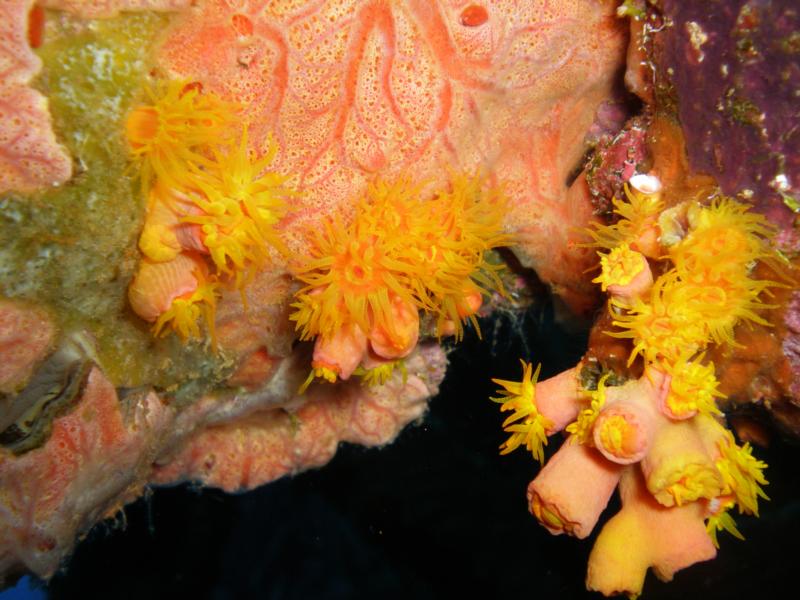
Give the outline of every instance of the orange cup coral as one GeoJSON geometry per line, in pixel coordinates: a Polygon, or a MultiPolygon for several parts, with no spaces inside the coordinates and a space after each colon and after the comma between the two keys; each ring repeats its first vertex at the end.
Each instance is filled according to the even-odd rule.
{"type": "MultiPolygon", "coordinates": [[[[157,92],[147,90],[153,104],[135,107],[127,120],[126,131],[132,157],[140,163],[143,188],[148,198],[146,218],[138,246],[146,258],[139,269],[152,270],[150,263],[172,263],[185,253],[199,253],[211,258],[202,284],[190,299],[176,299],[172,306],[163,307],[154,327],[156,335],[169,323],[184,339],[201,336],[198,325],[188,321],[200,318],[202,312],[211,332],[213,325],[217,286],[229,283],[241,290],[270,258],[270,247],[287,254],[275,227],[288,210],[287,201],[296,194],[287,185],[287,177],[269,170],[278,151],[273,140],[261,157],[254,156],[248,145],[247,127],[240,129],[237,122],[242,107],[222,100],[213,94],[203,93],[201,84],[172,81],[160,85],[157,92]]],[[[149,293],[159,298],[164,292],[147,284],[152,279],[139,273],[130,294],[134,311],[147,320],[155,319],[149,312],[139,310],[148,302],[144,299],[149,293]]]]}
{"type": "Polygon", "coordinates": [[[485,252],[508,242],[501,225],[506,199],[498,189],[487,186],[481,178],[453,175],[448,188],[424,199],[421,186],[404,179],[388,182],[378,180],[370,185],[358,204],[352,221],[345,223],[340,217],[326,221],[323,230],[310,234],[313,241],[310,254],[295,265],[295,276],[307,285],[297,293],[292,318],[303,340],[317,339],[312,374],[330,380],[347,379],[370,352],[383,359],[396,360],[408,355],[416,345],[419,334],[419,310],[436,316],[439,336],[451,331],[459,338],[463,335],[463,322],[469,318],[477,325],[474,315],[480,306],[482,294],[503,289],[495,266],[486,261],[485,252]],[[345,344],[343,338],[351,339],[356,329],[367,338],[368,344],[345,344]],[[335,361],[327,348],[352,349],[353,356],[339,355],[335,361]]]}
{"type": "Polygon", "coordinates": [[[548,531],[586,537],[592,530],[619,480],[623,509],[605,526],[590,557],[587,587],[608,595],[622,592],[638,596],[649,566],[663,579],[670,579],[675,571],[715,555],[717,531],[724,529],[741,538],[728,511],[737,505],[741,513],[758,515],[758,498],[764,498],[764,463],[754,458],[748,445],[738,446],[723,424],[716,400],[722,397],[712,363],[706,361],[704,351],[711,344],[735,344],[735,327],[740,323],[770,325],[760,312],[771,307],[761,300],[770,287],[783,284],[753,277],[756,262],[771,264],[781,277],[778,257],[769,247],[770,228],[764,219],[728,197],[687,202],[681,208],[684,220],[682,236],[659,239],[659,215],[664,208],[659,185],[647,191],[626,189],[628,203],[615,200],[616,224],[596,227],[590,232],[596,245],[610,250],[601,255],[602,274],[596,279],[610,295],[609,307],[615,329],[606,334],[633,341],[628,365],[641,360],[645,374],[620,384],[620,375],[609,371],[597,379],[583,365],[538,384],[525,363],[522,382],[500,381],[502,409],[516,411],[502,424],[511,437],[500,447],[503,454],[524,443],[540,463],[548,436],[563,428],[571,435],[530,485],[528,494],[531,511],[548,531]],[[567,424],[562,415],[572,415],[574,422],[567,424]],[[657,269],[647,258],[659,258],[657,269]]]}

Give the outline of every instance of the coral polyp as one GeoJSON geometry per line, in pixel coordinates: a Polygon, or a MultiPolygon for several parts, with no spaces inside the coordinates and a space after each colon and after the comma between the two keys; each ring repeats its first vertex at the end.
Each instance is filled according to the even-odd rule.
{"type": "Polygon", "coordinates": [[[141,161],[142,186],[146,191],[156,176],[171,187],[182,188],[190,176],[188,164],[201,164],[206,160],[204,149],[211,145],[224,143],[231,134],[231,128],[236,122],[241,107],[234,103],[225,102],[214,94],[202,93],[202,86],[197,82],[174,80],[158,84],[155,88],[145,88],[151,102],[134,108],[129,115],[126,124],[126,132],[130,151],[134,158],[141,161]]]}
{"type": "MultiPolygon", "coordinates": [[[[128,118],[126,129],[130,151],[139,164],[143,189],[147,197],[147,214],[138,245],[148,262],[170,262],[187,253],[206,255],[211,260],[202,284],[189,297],[176,299],[156,320],[153,333],[162,336],[168,325],[185,340],[200,336],[199,319],[204,318],[212,334],[217,292],[224,284],[242,289],[269,260],[271,248],[284,256],[287,252],[276,227],[288,209],[288,200],[296,194],[287,185],[288,178],[270,169],[279,149],[272,139],[259,157],[249,148],[247,126],[238,122],[242,107],[222,100],[216,94],[203,92],[201,84],[171,81],[160,84],[155,91],[148,90],[152,103],[134,108],[128,118]]],[[[133,304],[134,310],[144,318],[151,317],[140,312],[133,304]]]]}
{"type": "MultiPolygon", "coordinates": [[[[734,344],[734,326],[740,322],[769,325],[758,311],[770,307],[763,300],[766,290],[779,284],[771,281],[752,278],[751,273],[756,261],[771,258],[770,262],[777,265],[777,259],[769,250],[766,240],[771,231],[762,216],[749,213],[745,207],[728,198],[713,199],[709,205],[692,204],[687,211],[689,230],[684,238],[669,248],[669,257],[673,265],[655,283],[648,298],[638,298],[631,306],[623,299],[611,300],[615,311],[614,325],[623,330],[610,333],[618,337],[631,337],[635,344],[631,361],[641,352],[649,363],[659,358],[675,361],[680,353],[688,349],[699,350],[710,342],[734,344]]],[[[621,246],[600,259],[607,261],[625,246],[621,246]]]]}
{"type": "Polygon", "coordinates": [[[706,284],[721,281],[725,283],[740,283],[739,270],[752,268],[752,261],[773,256],[766,241],[775,232],[764,216],[749,210],[747,206],[726,197],[717,197],[707,205],[693,204],[688,208],[686,217],[689,231],[683,240],[669,248],[670,258],[680,273],[704,277],[706,284]]]}
{"type": "Polygon", "coordinates": [[[649,363],[661,358],[673,361],[686,350],[699,351],[707,339],[707,323],[703,318],[700,304],[695,297],[681,294],[685,290],[675,272],[658,277],[652,288],[648,298],[638,299],[630,306],[613,298],[610,305],[613,312],[613,325],[619,329],[608,332],[615,337],[633,339],[634,347],[629,359],[629,365],[641,354],[649,363]]]}
{"type": "Polygon", "coordinates": [[[659,364],[670,377],[669,391],[664,400],[663,410],[667,411],[668,416],[677,419],[690,418],[699,413],[722,416],[721,412],[716,405],[716,400],[725,397],[718,389],[719,383],[716,377],[713,363],[704,361],[702,354],[690,360],[685,354],[673,363],[663,362],[659,364]]]}
{"type": "MultiPolygon", "coordinates": [[[[419,310],[436,316],[439,335],[453,332],[458,340],[463,334],[463,321],[473,318],[482,301],[482,294],[503,289],[495,267],[486,260],[485,252],[509,242],[501,224],[506,201],[502,193],[477,176],[452,175],[448,187],[425,197],[422,186],[405,177],[390,181],[378,180],[370,184],[358,202],[354,217],[347,223],[340,216],[329,219],[321,230],[310,234],[312,241],[310,252],[295,268],[295,276],[307,285],[297,293],[292,316],[302,340],[318,339],[313,368],[332,368],[345,380],[352,372],[351,366],[323,364],[324,349],[347,331],[346,339],[353,340],[352,327],[367,336],[369,351],[385,359],[404,358],[416,344],[419,331],[419,310]]],[[[366,356],[367,349],[348,343],[356,363],[366,356]]]]}
{"type": "Polygon", "coordinates": [[[610,250],[627,244],[632,248],[643,253],[648,256],[652,256],[657,245],[657,235],[656,230],[658,217],[664,208],[664,203],[661,197],[660,188],[656,188],[651,194],[641,191],[626,184],[624,188],[625,199],[612,198],[613,212],[617,222],[609,225],[596,223],[588,232],[593,240],[589,245],[610,250]]]}
{"type": "Polygon", "coordinates": [[[178,255],[170,261],[155,262],[146,258],[141,261],[138,272],[129,286],[128,295],[133,310],[142,318],[153,323],[153,332],[156,336],[165,334],[167,324],[178,333],[183,340],[200,337],[201,333],[197,321],[204,316],[208,331],[213,341],[214,321],[217,283],[209,277],[205,261],[199,256],[189,253],[178,255]]]}
{"type": "Polygon", "coordinates": [[[646,258],[640,253],[630,249],[628,243],[624,243],[612,249],[609,253],[601,255],[601,274],[592,281],[601,284],[601,289],[605,292],[611,287],[629,286],[647,267],[646,258]]]}
{"type": "Polygon", "coordinates": [[[212,161],[203,169],[196,169],[192,181],[198,192],[190,195],[190,199],[197,209],[181,218],[181,222],[197,225],[202,233],[202,242],[208,251],[217,271],[227,277],[235,279],[238,287],[267,260],[269,246],[285,254],[287,251],[275,228],[288,209],[287,199],[295,194],[286,186],[287,177],[268,169],[277,154],[277,145],[271,139],[267,151],[259,158],[254,158],[248,146],[248,138],[246,128],[239,142],[224,149],[212,148],[212,161]]]}
{"type": "Polygon", "coordinates": [[[452,323],[457,341],[463,334],[462,322],[468,317],[477,329],[474,315],[481,296],[493,290],[502,290],[502,284],[496,273],[500,267],[486,261],[486,251],[510,244],[511,238],[503,232],[502,222],[506,201],[500,189],[486,185],[480,177],[453,174],[448,188],[435,196],[434,200],[426,205],[427,210],[416,211],[417,220],[408,230],[416,239],[403,250],[404,262],[413,262],[417,257],[423,269],[422,275],[413,280],[416,297],[423,308],[438,315],[437,326],[441,332],[446,323],[452,323]]]}
{"type": "Polygon", "coordinates": [[[541,366],[537,366],[536,370],[532,373],[532,365],[522,361],[523,371],[523,376],[520,382],[509,381],[494,379],[493,382],[503,387],[498,392],[502,395],[491,399],[501,404],[501,411],[514,411],[511,415],[507,417],[503,424],[505,431],[511,434],[508,440],[501,445],[501,454],[508,454],[523,444],[542,465],[544,461],[543,447],[547,444],[547,430],[552,428],[553,422],[539,413],[535,401],[535,387],[541,366]]]}
{"type": "Polygon", "coordinates": [[[339,221],[328,221],[323,231],[315,237],[311,256],[297,272],[297,277],[308,286],[297,295],[296,311],[293,316],[303,340],[318,336],[330,337],[347,322],[357,323],[366,332],[376,324],[393,329],[390,293],[407,302],[413,302],[409,281],[414,275],[408,271],[417,268],[398,261],[392,246],[398,242],[385,236],[378,222],[369,217],[369,204],[359,206],[359,214],[348,228],[339,221]]]}
{"type": "MultiPolygon", "coordinates": [[[[766,295],[781,283],[755,275],[771,269],[777,281],[785,277],[778,256],[768,243],[772,230],[764,218],[728,197],[689,200],[671,210],[670,219],[679,219],[680,236],[660,236],[659,219],[665,209],[659,185],[648,191],[626,189],[627,202],[614,201],[617,223],[595,226],[589,233],[600,248],[601,275],[594,280],[608,292],[611,329],[600,334],[631,341],[627,368],[618,373],[596,363],[591,353],[574,369],[540,383],[530,379],[528,366],[521,382],[499,381],[503,395],[524,392],[526,414],[556,426],[539,427],[534,457],[541,461],[547,436],[561,430],[571,435],[529,486],[530,511],[550,532],[587,536],[619,483],[623,509],[605,526],[590,557],[587,587],[609,595],[624,592],[636,597],[641,591],[646,570],[651,567],[662,579],[670,579],[676,570],[714,556],[719,530],[742,537],[728,511],[736,507],[743,514],[758,515],[758,499],[768,499],[763,490],[765,464],[753,457],[749,444],[739,446],[724,425],[717,401],[725,398],[706,351],[716,346],[735,346],[738,325],[768,327],[766,295]],[[681,532],[669,545],[657,540],[681,532]]],[[[502,426],[518,435],[507,419],[502,426]]]]}
{"type": "Polygon", "coordinates": [[[216,308],[216,289],[218,284],[212,281],[202,281],[192,293],[182,297],[178,297],[173,300],[169,308],[158,317],[154,325],[153,331],[155,336],[164,335],[167,324],[176,331],[184,341],[190,338],[199,338],[201,334],[198,322],[203,319],[209,332],[212,344],[215,345],[214,324],[214,319],[216,308]]]}
{"type": "Polygon", "coordinates": [[[594,390],[586,389],[582,391],[582,397],[578,400],[582,407],[576,415],[576,420],[569,424],[564,430],[571,435],[570,441],[585,444],[590,442],[593,428],[602,408],[606,403],[606,388],[605,383],[608,378],[608,374],[602,377],[598,382],[594,390]]]}

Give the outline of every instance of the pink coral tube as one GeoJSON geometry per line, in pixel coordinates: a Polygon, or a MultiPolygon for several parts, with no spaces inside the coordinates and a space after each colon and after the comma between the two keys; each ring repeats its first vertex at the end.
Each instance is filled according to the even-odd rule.
{"type": "Polygon", "coordinates": [[[642,469],[649,491],[659,503],[665,506],[679,505],[702,498],[712,498],[720,494],[722,481],[695,420],[689,421],[675,421],[659,429],[653,441],[652,449],[642,461],[642,469]]]}
{"type": "Polygon", "coordinates": [[[137,315],[143,319],[152,322],[169,309],[173,301],[177,298],[189,295],[197,289],[199,284],[198,273],[202,271],[203,267],[199,258],[189,254],[179,254],[170,261],[160,262],[154,262],[145,258],[141,262],[137,272],[128,290],[128,297],[132,308],[137,315]]]}
{"type": "Polygon", "coordinates": [[[538,411],[553,423],[547,431],[548,436],[560,431],[576,418],[580,408],[578,382],[578,367],[574,367],[536,384],[535,393],[535,399],[538,411]]]}
{"type": "Polygon", "coordinates": [[[333,336],[327,337],[319,336],[315,343],[312,364],[312,368],[327,368],[337,374],[340,379],[346,380],[351,376],[367,352],[367,336],[357,324],[351,323],[342,326],[333,336]]]}
{"type": "Polygon", "coordinates": [[[582,539],[590,534],[616,487],[623,467],[605,460],[595,449],[576,443],[571,437],[546,464],[528,488],[529,509],[552,534],[568,533],[582,539]]]}
{"type": "Polygon", "coordinates": [[[381,325],[375,325],[369,333],[370,346],[374,353],[383,358],[390,360],[404,358],[412,352],[417,343],[419,335],[419,315],[417,307],[412,303],[405,300],[395,294],[391,301],[392,325],[391,329],[381,325]]]}

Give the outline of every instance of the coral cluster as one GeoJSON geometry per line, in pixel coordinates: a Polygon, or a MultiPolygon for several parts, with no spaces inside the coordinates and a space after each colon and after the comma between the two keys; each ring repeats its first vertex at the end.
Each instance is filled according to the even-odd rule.
{"type": "Polygon", "coordinates": [[[150,91],[151,104],[136,107],[127,118],[126,131],[130,152],[140,165],[143,192],[147,198],[146,221],[138,243],[144,258],[129,289],[130,305],[139,316],[154,323],[154,334],[159,335],[169,325],[184,339],[200,336],[199,319],[203,315],[212,339],[217,287],[229,283],[240,290],[268,260],[270,247],[286,253],[275,227],[287,209],[287,199],[294,194],[287,186],[285,177],[268,169],[278,151],[274,141],[260,158],[254,157],[248,146],[247,126],[237,126],[242,108],[203,91],[201,84],[172,81],[162,85],[157,92],[150,91]]]}
{"type": "Polygon", "coordinates": [[[640,594],[647,569],[651,566],[661,579],[670,579],[676,570],[715,556],[719,529],[741,538],[729,511],[758,515],[758,498],[764,498],[764,463],[752,456],[749,444],[738,445],[725,425],[715,400],[721,398],[713,362],[706,360],[707,348],[736,345],[735,327],[740,324],[769,325],[760,312],[771,307],[763,301],[785,276],[778,256],[769,247],[771,228],[763,217],[724,195],[688,200],[666,208],[660,182],[653,176],[635,175],[626,189],[626,201],[614,200],[616,223],[593,227],[591,245],[600,248],[600,274],[595,280],[608,294],[612,328],[604,334],[633,342],[626,372],[616,372],[588,359],[551,379],[537,383],[537,373],[525,362],[522,382],[499,380],[501,409],[514,411],[503,424],[511,436],[500,448],[504,454],[523,444],[543,464],[546,437],[564,429],[569,437],[532,482],[527,490],[531,513],[553,534],[567,533],[582,538],[589,535],[618,485],[623,509],[604,526],[590,557],[586,587],[605,593],[640,594]],[[757,277],[756,270],[771,270],[777,282],[757,277]]]}
{"type": "Polygon", "coordinates": [[[315,376],[331,381],[349,378],[354,372],[379,382],[392,364],[410,354],[419,338],[420,310],[435,316],[438,336],[454,334],[458,340],[463,334],[463,322],[469,319],[477,326],[475,315],[482,302],[482,294],[502,289],[496,266],[486,261],[485,251],[508,243],[509,237],[503,233],[502,218],[507,204],[501,191],[487,185],[479,176],[452,175],[449,186],[426,199],[421,186],[406,179],[373,182],[363,194],[351,223],[331,218],[314,237],[309,256],[303,258],[294,273],[306,286],[298,292],[292,317],[302,339],[316,339],[311,378],[315,376]]]}

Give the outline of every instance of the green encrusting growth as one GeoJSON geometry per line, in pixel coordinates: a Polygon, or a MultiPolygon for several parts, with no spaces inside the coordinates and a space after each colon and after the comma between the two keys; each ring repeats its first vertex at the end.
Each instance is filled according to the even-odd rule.
{"type": "Polygon", "coordinates": [[[109,20],[82,21],[57,12],[49,12],[44,45],[37,51],[45,64],[36,86],[48,97],[57,139],[67,147],[75,165],[73,179],[59,188],[28,196],[9,194],[0,197],[0,296],[28,299],[49,307],[63,330],[88,329],[97,339],[99,361],[116,386],[129,387],[152,384],[181,396],[205,390],[222,380],[230,366],[200,346],[183,344],[173,336],[157,341],[127,307],[126,290],[138,261],[137,238],[143,223],[144,205],[136,170],[131,168],[124,139],[124,120],[133,102],[139,100],[146,73],[151,68],[149,52],[170,17],[151,14],[125,15],[109,20]]]}

